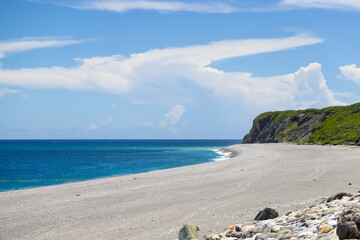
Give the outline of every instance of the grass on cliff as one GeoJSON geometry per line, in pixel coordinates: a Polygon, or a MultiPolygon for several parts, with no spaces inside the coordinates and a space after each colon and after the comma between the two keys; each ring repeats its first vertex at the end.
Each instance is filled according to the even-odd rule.
{"type": "Polygon", "coordinates": [[[335,144],[353,144],[360,145],[360,103],[359,103],[348,106],[342,107],[330,107],[321,110],[329,113],[321,123],[321,124],[314,128],[311,136],[308,140],[308,143],[335,144]]]}
{"type": "MultiPolygon", "coordinates": [[[[351,144],[360,145],[360,102],[349,106],[342,106],[330,107],[322,109],[313,109],[284,111],[268,112],[261,114],[253,120],[258,121],[270,114],[271,116],[270,122],[277,122],[285,118],[287,118],[301,114],[319,114],[326,113],[326,116],[319,125],[312,130],[312,135],[307,139],[303,141],[303,143],[320,144],[351,144]]],[[[293,130],[298,126],[294,125],[289,127],[293,130]]]]}

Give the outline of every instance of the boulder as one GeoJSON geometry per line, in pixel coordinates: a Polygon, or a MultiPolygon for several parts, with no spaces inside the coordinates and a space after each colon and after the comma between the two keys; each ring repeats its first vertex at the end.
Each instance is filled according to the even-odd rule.
{"type": "Polygon", "coordinates": [[[330,202],[337,199],[339,200],[343,198],[345,196],[350,196],[352,195],[345,192],[341,192],[339,193],[338,193],[332,196],[327,199],[327,202],[330,202]]]}
{"type": "Polygon", "coordinates": [[[187,223],[180,229],[179,234],[179,240],[183,240],[198,239],[199,237],[197,231],[198,233],[199,229],[196,225],[189,223],[187,223]]]}
{"type": "Polygon", "coordinates": [[[262,220],[273,219],[277,217],[278,217],[278,212],[275,210],[271,208],[266,208],[264,209],[257,214],[254,220],[262,220]]]}
{"type": "Polygon", "coordinates": [[[360,239],[360,206],[358,205],[354,205],[345,209],[340,215],[338,219],[338,221],[336,233],[338,235],[339,239],[360,239]]]}

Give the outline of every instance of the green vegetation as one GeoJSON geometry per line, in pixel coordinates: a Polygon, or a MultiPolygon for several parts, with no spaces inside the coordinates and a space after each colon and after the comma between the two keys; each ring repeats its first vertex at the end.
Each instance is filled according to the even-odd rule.
{"type": "Polygon", "coordinates": [[[353,144],[360,145],[360,103],[359,103],[344,107],[331,107],[323,109],[330,113],[326,117],[318,126],[313,129],[313,132],[307,142],[309,143],[332,144],[353,144]]]}
{"type": "Polygon", "coordinates": [[[292,142],[310,144],[343,144],[360,145],[360,102],[349,106],[343,106],[329,107],[322,109],[314,109],[268,112],[261,114],[254,119],[254,125],[249,134],[243,140],[250,142],[292,142]]]}

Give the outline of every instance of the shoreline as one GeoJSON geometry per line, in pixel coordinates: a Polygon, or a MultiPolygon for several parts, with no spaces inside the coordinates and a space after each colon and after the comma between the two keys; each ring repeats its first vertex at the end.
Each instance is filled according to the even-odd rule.
{"type": "Polygon", "coordinates": [[[265,207],[273,207],[283,214],[287,211],[316,203],[319,198],[328,196],[340,191],[356,192],[360,185],[358,177],[360,148],[341,146],[317,146],[286,144],[240,144],[225,148],[241,154],[225,161],[220,161],[149,172],[26,189],[0,192],[0,211],[3,217],[0,221],[0,238],[5,239],[125,239],[129,240],[142,239],[176,239],[178,231],[185,222],[191,222],[199,226],[201,236],[221,231],[228,225],[251,220],[257,212],[265,207]],[[353,185],[347,185],[351,181],[353,185]]]}
{"type": "Polygon", "coordinates": [[[173,169],[191,166],[202,164],[205,164],[219,161],[228,160],[232,158],[237,156],[239,153],[233,150],[231,150],[231,145],[229,146],[216,149],[207,149],[220,155],[216,158],[212,158],[209,162],[202,163],[198,163],[190,165],[181,166],[168,168],[153,170],[148,171],[144,172],[135,173],[120,175],[106,176],[97,178],[81,180],[72,181],[61,183],[48,185],[27,187],[18,189],[13,189],[2,191],[0,189],[0,193],[14,191],[19,191],[29,189],[40,188],[45,187],[56,186],[65,184],[69,184],[81,182],[92,181],[100,180],[110,178],[114,178],[126,176],[136,175],[140,174],[145,173],[160,171],[169,169],[173,169]],[[230,153],[228,158],[227,153],[230,153]]]}

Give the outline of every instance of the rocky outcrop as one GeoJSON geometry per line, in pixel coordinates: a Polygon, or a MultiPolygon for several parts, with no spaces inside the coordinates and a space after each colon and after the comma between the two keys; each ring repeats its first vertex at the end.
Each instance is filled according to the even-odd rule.
{"type": "Polygon", "coordinates": [[[244,136],[243,143],[273,143],[286,142],[306,144],[337,144],[360,145],[360,103],[347,106],[330,107],[322,109],[312,109],[292,111],[285,111],[269,112],[261,114],[254,119],[252,128],[248,134],[244,136]]]}
{"type": "Polygon", "coordinates": [[[281,112],[274,112],[261,115],[254,120],[252,129],[251,129],[249,134],[244,137],[243,143],[267,143],[290,142],[301,142],[308,139],[311,135],[314,128],[318,126],[327,115],[327,112],[319,113],[301,113],[288,116],[281,116],[281,112]]]}

